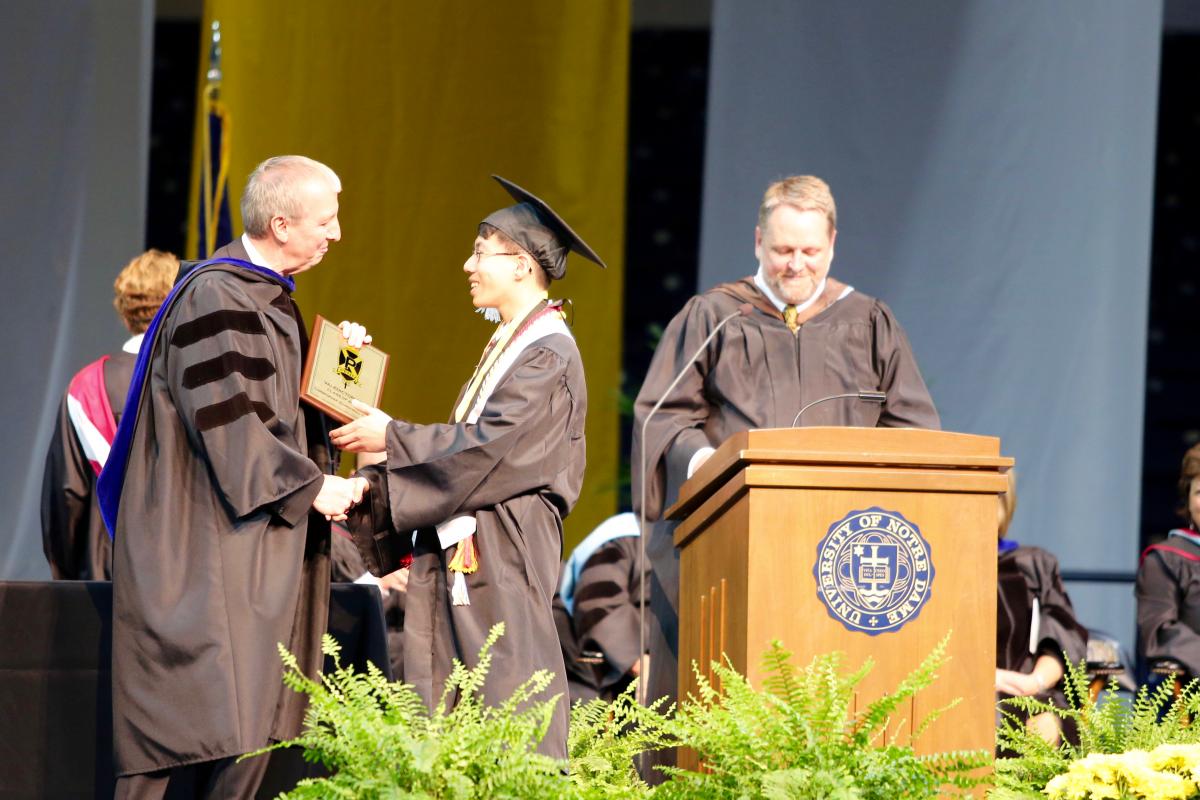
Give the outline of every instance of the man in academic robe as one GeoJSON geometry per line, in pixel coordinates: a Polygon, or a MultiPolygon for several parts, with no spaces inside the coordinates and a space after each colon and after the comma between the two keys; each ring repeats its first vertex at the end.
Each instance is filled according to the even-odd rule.
{"type": "MultiPolygon", "coordinates": [[[[299,405],[300,374],[307,343],[306,330],[293,298],[294,276],[318,264],[332,241],[339,240],[338,178],[327,166],[298,155],[265,160],[249,177],[241,204],[246,235],[182,276],[151,325],[137,363],[126,409],[99,485],[105,522],[113,533],[113,724],[118,798],[251,797],[261,781],[267,758],[235,763],[238,756],[299,733],[306,701],[283,685],[277,643],[286,645],[307,675],[314,676],[321,665],[320,638],[326,629],[330,574],[330,519],[341,519],[355,498],[353,483],[331,474],[332,457],[323,416],[299,405]]],[[[343,334],[363,341],[366,331],[346,323],[343,334]]]]}
{"type": "Polygon", "coordinates": [[[556,611],[561,608],[559,626],[565,659],[574,659],[567,665],[572,700],[600,698],[610,702],[627,689],[639,673],[644,660],[640,658],[639,605],[644,576],[639,564],[638,517],[629,511],[609,517],[579,543],[564,565],[556,611]]]}
{"type": "Polygon", "coordinates": [[[455,658],[472,667],[492,626],[503,621],[506,632],[495,645],[483,695],[486,703],[499,704],[538,669],[548,669],[555,675],[547,695],[561,694],[539,752],[558,758],[566,758],[567,708],[564,666],[551,608],[562,551],[563,520],[578,500],[585,464],[586,385],[579,352],[563,317],[561,302],[548,300],[549,283],[564,276],[569,249],[603,266],[599,258],[543,201],[510,182],[497,178],[518,203],[489,215],[479,227],[473,251],[463,266],[475,308],[495,310],[500,323],[475,371],[460,394],[448,424],[420,425],[390,418],[379,410],[360,406],[367,415],[331,433],[334,444],[347,451],[386,451],[386,463],[361,470],[357,479],[369,488],[363,505],[352,512],[349,525],[373,574],[384,575],[412,558],[405,615],[404,681],[413,685],[431,710],[441,697],[455,658]]]}
{"type": "Polygon", "coordinates": [[[129,261],[114,281],[114,306],[131,335],[118,352],[107,354],[79,370],[71,380],[61,402],[55,429],[47,454],[42,487],[41,517],[44,552],[54,579],[109,580],[111,575],[111,541],[102,519],[95,490],[96,479],[105,462],[123,409],[144,332],[173,285],[180,261],[170,253],[152,249],[129,261]]]}
{"type": "Polygon", "coordinates": [[[887,305],[829,276],[836,236],[836,208],[827,183],[813,176],[791,176],[769,186],[759,210],[754,251],[760,265],[756,274],[712,289],[691,299],[666,327],[636,401],[632,461],[634,503],[640,505],[644,479],[646,518],[653,524],[645,545],[651,563],[648,698],[675,697],[677,678],[679,556],[672,539],[675,523],[662,520],[662,514],[675,500],[681,485],[731,434],[749,429],[809,425],[885,426],[939,428],[939,419],[902,329],[887,305]],[[845,398],[815,405],[797,419],[804,406],[825,397],[862,390],[884,392],[882,406],[845,398]],[[691,367],[688,361],[721,320],[734,314],[691,367]],[[666,394],[666,399],[642,438],[642,430],[651,409],[666,394]],[[685,376],[667,396],[668,385],[687,366],[685,376]]]}

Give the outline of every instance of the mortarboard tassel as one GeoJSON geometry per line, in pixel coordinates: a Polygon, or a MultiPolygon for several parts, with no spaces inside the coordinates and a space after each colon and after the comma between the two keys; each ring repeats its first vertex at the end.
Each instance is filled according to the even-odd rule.
{"type": "Polygon", "coordinates": [[[470,535],[458,543],[455,554],[448,565],[448,570],[454,575],[451,590],[452,604],[456,606],[465,606],[470,604],[465,575],[478,571],[478,559],[474,544],[474,536],[470,535]]]}

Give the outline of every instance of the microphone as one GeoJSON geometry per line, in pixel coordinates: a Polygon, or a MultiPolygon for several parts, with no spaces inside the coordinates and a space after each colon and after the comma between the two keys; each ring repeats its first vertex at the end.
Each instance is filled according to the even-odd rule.
{"type": "MultiPolygon", "coordinates": [[[[642,477],[640,497],[639,573],[642,577],[639,592],[639,663],[644,663],[642,659],[646,651],[645,616],[646,597],[645,544],[648,535],[646,515],[646,488],[647,484],[646,463],[646,439],[648,423],[659,410],[665,401],[724,326],[734,318],[751,315],[754,307],[749,303],[743,303],[733,312],[721,319],[680,370],[647,415],[641,429],[641,443],[640,473],[642,477]]],[[[639,693],[648,702],[648,675],[638,672],[639,693]]]]}
{"type": "Polygon", "coordinates": [[[793,421],[791,427],[795,427],[803,413],[812,407],[825,402],[838,399],[857,399],[861,401],[870,402],[881,404],[885,403],[887,398],[885,393],[880,391],[864,390],[859,390],[856,392],[838,394],[820,398],[807,404],[800,409],[793,421]]]}

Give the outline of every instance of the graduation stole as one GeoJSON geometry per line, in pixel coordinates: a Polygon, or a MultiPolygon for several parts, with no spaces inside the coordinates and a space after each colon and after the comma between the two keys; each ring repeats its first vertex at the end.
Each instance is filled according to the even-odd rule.
{"type": "MultiPolygon", "coordinates": [[[[454,413],[453,422],[475,424],[492,392],[519,355],[532,343],[552,333],[570,333],[565,324],[561,301],[541,300],[523,319],[500,325],[486,347],[471,379],[454,413]]],[[[455,553],[446,568],[453,574],[451,592],[453,605],[470,605],[465,576],[478,570],[479,562],[474,540],[476,522],[473,515],[460,515],[437,526],[440,544],[444,548],[457,544],[455,553]]]]}
{"type": "Polygon", "coordinates": [[[500,358],[514,338],[525,331],[532,322],[548,309],[548,300],[542,300],[519,321],[513,321],[499,325],[486,346],[469,383],[454,413],[453,420],[456,423],[464,421],[478,398],[484,382],[493,371],[500,358]]]}
{"type": "Polygon", "coordinates": [[[99,476],[107,459],[117,428],[115,416],[109,400],[103,376],[104,364],[110,357],[105,355],[79,371],[72,379],[69,385],[66,399],[69,417],[80,444],[95,474],[99,476]]]}
{"type": "MultiPolygon", "coordinates": [[[[1139,566],[1152,551],[1170,552],[1190,561],[1200,562],[1200,556],[1183,549],[1163,543],[1149,545],[1143,552],[1139,561],[1139,566]]],[[[1168,533],[1168,538],[1177,537],[1195,546],[1200,548],[1200,533],[1190,529],[1174,529],[1168,533]]]]}

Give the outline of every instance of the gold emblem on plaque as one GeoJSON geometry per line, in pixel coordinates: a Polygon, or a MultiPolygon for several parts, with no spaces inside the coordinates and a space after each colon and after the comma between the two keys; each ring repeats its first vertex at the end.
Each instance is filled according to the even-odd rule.
{"type": "Polygon", "coordinates": [[[343,379],[345,386],[353,382],[356,386],[360,381],[360,374],[363,364],[363,360],[357,347],[343,346],[340,350],[338,366],[335,370],[335,374],[340,375],[343,379]]]}

